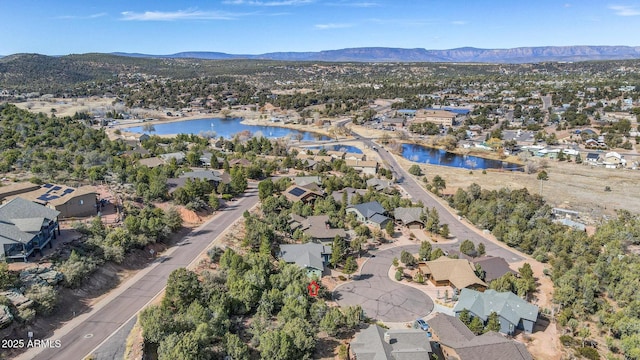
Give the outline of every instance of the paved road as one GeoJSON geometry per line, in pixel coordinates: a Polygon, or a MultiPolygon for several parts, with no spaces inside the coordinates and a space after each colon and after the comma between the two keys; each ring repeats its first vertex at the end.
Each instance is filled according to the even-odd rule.
{"type": "MultiPolygon", "coordinates": [[[[393,155],[383,148],[382,148],[371,139],[352,133],[355,137],[363,142],[370,147],[376,147],[382,160],[388,164],[392,172],[394,177],[415,202],[420,201],[428,208],[436,208],[439,214],[440,223],[449,225],[450,232],[451,236],[455,237],[458,241],[450,244],[436,245],[444,250],[458,250],[460,242],[466,239],[472,240],[477,246],[481,242],[485,244],[486,254],[503,258],[508,262],[517,262],[524,259],[515,252],[507,248],[502,247],[490,241],[470,227],[471,225],[460,220],[436,199],[434,195],[428,192],[419,184],[415,181],[413,177],[398,164],[393,155]]],[[[344,126],[346,121],[338,123],[338,126],[344,126]]]]}
{"type": "Polygon", "coordinates": [[[434,309],[434,303],[425,293],[415,288],[404,285],[390,279],[388,273],[394,257],[400,258],[401,251],[406,250],[415,254],[419,249],[419,245],[409,245],[385,250],[379,252],[375,251],[375,257],[369,258],[362,267],[360,274],[357,280],[341,285],[335,289],[333,294],[334,298],[340,306],[346,306],[361,305],[367,317],[382,321],[395,322],[411,321],[428,315],[434,309]]]}
{"type": "Polygon", "coordinates": [[[244,211],[249,209],[258,202],[256,185],[250,185],[250,189],[238,201],[234,201],[210,221],[200,227],[186,237],[179,246],[174,247],[150,266],[112,292],[102,301],[96,305],[91,313],[78,317],[56,331],[51,339],[61,341],[61,347],[57,349],[33,349],[21,355],[18,359],[81,359],[93,352],[100,354],[101,358],[109,358],[110,354],[117,353],[119,349],[104,349],[100,347],[111,335],[115,333],[160,293],[164,289],[169,274],[175,269],[188,266],[203,251],[228,227],[240,217],[244,211]]]}

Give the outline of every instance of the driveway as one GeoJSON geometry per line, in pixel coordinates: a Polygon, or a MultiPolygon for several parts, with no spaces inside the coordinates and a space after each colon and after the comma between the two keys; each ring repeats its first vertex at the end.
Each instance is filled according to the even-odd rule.
{"type": "Polygon", "coordinates": [[[407,245],[380,251],[373,251],[374,257],[369,258],[363,265],[357,280],[338,286],[333,293],[334,298],[340,307],[358,305],[362,306],[366,316],[380,321],[395,322],[405,322],[424,317],[434,309],[434,302],[422,291],[391,280],[388,275],[394,257],[400,258],[401,251],[406,250],[415,254],[419,249],[419,245],[407,245]]]}

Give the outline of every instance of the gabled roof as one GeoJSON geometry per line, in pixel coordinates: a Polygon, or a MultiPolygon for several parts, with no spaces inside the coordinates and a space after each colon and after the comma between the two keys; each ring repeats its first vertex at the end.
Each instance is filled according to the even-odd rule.
{"type": "Polygon", "coordinates": [[[507,262],[503,258],[499,257],[487,256],[475,258],[470,261],[475,265],[480,265],[485,274],[484,278],[487,283],[502,276],[510,272],[517,276],[517,272],[513,271],[509,266],[507,262]]]}
{"type": "Polygon", "coordinates": [[[390,187],[392,184],[392,182],[388,180],[384,180],[375,178],[371,178],[366,181],[366,186],[369,187],[373,187],[377,190],[383,190],[390,187]]]}
{"type": "Polygon", "coordinates": [[[538,307],[527,302],[511,292],[498,292],[494,290],[487,290],[483,293],[470,289],[462,289],[459,297],[459,301],[454,308],[454,312],[461,311],[467,309],[476,316],[480,317],[485,322],[491,313],[495,312],[501,317],[516,325],[520,322],[520,319],[525,319],[534,322],[537,320],[538,312],[538,307]]]}
{"type": "Polygon", "coordinates": [[[168,161],[173,158],[177,161],[179,162],[184,160],[186,156],[184,153],[185,152],[175,152],[173,153],[168,153],[159,155],[159,157],[165,161],[168,161]]]}
{"type": "Polygon", "coordinates": [[[368,220],[373,223],[378,224],[380,225],[389,220],[391,219],[386,216],[381,214],[375,214],[368,219],[368,220]]]}
{"type": "Polygon", "coordinates": [[[488,359],[497,360],[533,360],[533,358],[522,343],[516,341],[510,340],[495,332],[488,332],[479,336],[475,336],[458,318],[441,313],[438,313],[427,322],[442,345],[454,349],[460,360],[484,360],[488,359]]]}
{"type": "Polygon", "coordinates": [[[321,244],[311,243],[299,244],[288,244],[280,245],[280,257],[289,263],[294,263],[303,269],[308,267],[320,270],[322,271],[324,268],[322,259],[322,255],[331,254],[331,248],[321,244]]]}
{"type": "Polygon", "coordinates": [[[411,207],[407,208],[403,207],[399,207],[394,210],[394,219],[399,220],[404,224],[408,224],[413,222],[417,222],[422,223],[421,216],[423,212],[423,208],[419,207],[411,207]]]}
{"type": "Polygon", "coordinates": [[[324,195],[320,192],[296,185],[291,185],[282,193],[290,202],[300,201],[305,199],[312,195],[316,196],[320,196],[324,195]]]}
{"type": "Polygon", "coordinates": [[[363,216],[367,219],[371,219],[374,215],[378,214],[383,215],[385,212],[385,210],[380,203],[376,201],[364,203],[359,204],[351,205],[347,209],[353,209],[359,212],[363,216]]]}
{"type": "Polygon", "coordinates": [[[334,191],[331,195],[337,202],[342,202],[342,195],[345,191],[347,194],[347,201],[349,205],[353,196],[353,195],[357,193],[361,195],[362,195],[366,194],[366,190],[362,189],[357,189],[349,187],[348,187],[341,190],[334,191]]]}
{"type": "Polygon", "coordinates": [[[463,289],[472,285],[482,285],[486,287],[488,285],[476,276],[474,270],[474,266],[470,264],[468,260],[462,259],[452,259],[445,256],[442,256],[435,260],[426,262],[421,268],[424,268],[423,273],[426,274],[430,274],[435,281],[443,281],[447,280],[458,289],[463,289]]]}
{"type": "Polygon", "coordinates": [[[37,233],[41,230],[42,225],[56,219],[60,212],[18,197],[0,206],[0,238],[14,242],[27,243],[34,238],[37,233]]]}
{"type": "Polygon", "coordinates": [[[322,182],[321,178],[318,176],[297,176],[293,178],[293,182],[297,185],[300,186],[304,186],[311,183],[321,184],[322,182]]]}
{"type": "Polygon", "coordinates": [[[198,170],[194,171],[186,172],[179,176],[181,178],[185,178],[198,179],[210,181],[221,181],[222,179],[219,172],[212,170],[198,170]]]}
{"type": "Polygon", "coordinates": [[[418,329],[400,329],[386,330],[377,325],[371,325],[360,331],[350,345],[352,351],[356,356],[358,360],[400,360],[427,359],[432,351],[430,341],[425,332],[418,329]],[[389,342],[385,341],[385,334],[388,338],[389,342]]]}

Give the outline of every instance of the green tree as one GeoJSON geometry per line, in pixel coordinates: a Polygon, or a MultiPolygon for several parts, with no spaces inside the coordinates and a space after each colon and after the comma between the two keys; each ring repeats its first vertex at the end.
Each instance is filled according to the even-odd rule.
{"type": "Polygon", "coordinates": [[[220,200],[216,193],[211,193],[209,197],[208,203],[212,210],[215,211],[219,209],[220,207],[220,200]]]}
{"type": "Polygon", "coordinates": [[[267,179],[262,181],[258,184],[259,198],[262,201],[268,197],[272,196],[275,190],[275,187],[273,182],[271,179],[267,179]]]}
{"type": "Polygon", "coordinates": [[[461,244],[459,249],[461,253],[462,253],[468,256],[475,256],[476,254],[475,244],[471,241],[467,239],[465,239],[461,244]]]}
{"type": "Polygon", "coordinates": [[[431,252],[431,255],[430,260],[435,260],[445,255],[441,248],[437,248],[431,252]]]}
{"type": "Polygon", "coordinates": [[[250,353],[247,345],[242,341],[238,335],[231,333],[225,333],[225,353],[233,359],[245,359],[249,358],[250,353]]]}
{"type": "Polygon", "coordinates": [[[52,286],[48,285],[34,284],[25,292],[25,296],[34,301],[36,306],[37,313],[47,315],[53,312],[56,306],[57,302],[57,292],[52,286]]]}
{"type": "Polygon", "coordinates": [[[439,234],[439,235],[445,238],[448,238],[450,232],[448,224],[444,224],[440,227],[439,234]]]}
{"type": "Polygon", "coordinates": [[[388,221],[386,227],[385,225],[385,230],[388,235],[388,236],[392,237],[394,235],[395,231],[395,227],[393,221],[388,221]]]}
{"type": "Polygon", "coordinates": [[[335,336],[342,330],[345,325],[345,316],[338,307],[330,307],[327,311],[324,316],[320,322],[319,327],[320,330],[326,332],[330,336],[335,336]]]}
{"type": "Polygon", "coordinates": [[[202,289],[196,273],[193,272],[184,268],[180,268],[175,270],[170,274],[168,279],[164,297],[162,301],[162,306],[166,308],[174,309],[177,311],[183,311],[194,301],[200,297],[202,289]]]}
{"type": "Polygon", "coordinates": [[[472,319],[468,326],[468,327],[473,333],[477,335],[481,334],[484,330],[484,325],[482,321],[479,317],[472,317],[472,319]]]}
{"type": "Polygon", "coordinates": [[[434,193],[438,194],[440,191],[446,188],[446,183],[444,179],[438,175],[436,175],[432,180],[431,184],[432,184],[434,191],[434,193]]]}
{"type": "Polygon", "coordinates": [[[491,312],[488,318],[487,323],[485,327],[485,332],[491,331],[498,332],[500,331],[500,323],[498,314],[495,312],[491,312]]]}
{"type": "Polygon", "coordinates": [[[465,309],[462,310],[459,315],[459,320],[468,326],[471,322],[471,316],[469,310],[465,308],[465,309]]]}
{"type": "Polygon", "coordinates": [[[412,254],[405,250],[401,251],[401,255],[400,259],[405,266],[410,267],[414,266],[418,263],[417,262],[415,258],[412,254]]]}
{"type": "Polygon", "coordinates": [[[415,164],[411,166],[408,171],[411,175],[417,176],[421,176],[422,175],[422,171],[419,165],[415,164]]]}
{"type": "Polygon", "coordinates": [[[477,249],[478,255],[482,256],[486,254],[486,251],[484,243],[479,243],[477,249]]]}
{"type": "Polygon", "coordinates": [[[0,290],[8,289],[14,285],[17,277],[8,269],[8,264],[1,259],[0,260],[0,290]]]}
{"type": "Polygon", "coordinates": [[[356,262],[352,256],[348,256],[345,262],[345,264],[343,269],[343,273],[347,274],[349,277],[357,270],[358,266],[356,262]]]}
{"type": "Polygon", "coordinates": [[[166,224],[173,233],[183,227],[183,220],[181,215],[178,209],[174,207],[170,207],[165,214],[165,222],[166,224]]]}
{"type": "Polygon", "coordinates": [[[422,241],[420,246],[419,253],[419,259],[422,260],[430,260],[431,257],[432,247],[431,243],[427,241],[422,241]]]}

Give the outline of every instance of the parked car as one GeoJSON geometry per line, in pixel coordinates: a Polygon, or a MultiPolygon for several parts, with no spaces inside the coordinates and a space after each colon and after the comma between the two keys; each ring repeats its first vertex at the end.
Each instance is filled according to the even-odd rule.
{"type": "Polygon", "coordinates": [[[424,331],[430,330],[429,329],[429,325],[422,319],[417,319],[415,323],[416,327],[421,329],[424,331]]]}

